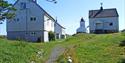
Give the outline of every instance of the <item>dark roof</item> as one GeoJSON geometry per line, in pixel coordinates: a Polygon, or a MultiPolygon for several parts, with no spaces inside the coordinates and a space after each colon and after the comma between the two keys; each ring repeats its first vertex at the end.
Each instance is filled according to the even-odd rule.
{"type": "Polygon", "coordinates": [[[81,21],[81,22],[85,22],[82,16],[81,21]]]}
{"type": "Polygon", "coordinates": [[[63,28],[63,29],[67,29],[61,25],[57,22],[59,20],[56,19],[55,25],[56,24],[63,28]]]}
{"type": "Polygon", "coordinates": [[[112,17],[118,17],[119,16],[117,11],[116,8],[111,8],[113,9],[104,9],[94,10],[90,10],[89,13],[89,18],[99,18],[112,17]]]}

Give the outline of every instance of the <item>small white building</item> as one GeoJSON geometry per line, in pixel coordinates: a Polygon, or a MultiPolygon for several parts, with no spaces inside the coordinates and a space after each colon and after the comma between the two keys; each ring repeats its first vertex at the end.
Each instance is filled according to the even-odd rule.
{"type": "Polygon", "coordinates": [[[83,18],[81,18],[80,25],[80,27],[76,30],[78,34],[79,33],[86,33],[86,31],[85,22],[83,18]]]}
{"type": "Polygon", "coordinates": [[[98,10],[90,10],[89,13],[89,28],[90,26],[89,30],[90,28],[90,33],[95,33],[99,34],[104,33],[112,33],[120,31],[119,30],[119,16],[117,11],[116,8],[104,9],[103,9],[102,5],[101,8],[98,10]]]}
{"type": "MultiPolygon", "coordinates": [[[[58,33],[58,36],[64,36],[66,35],[62,33],[65,31],[61,29],[66,29],[58,23],[57,22],[54,18],[47,13],[41,6],[37,4],[37,0],[17,0],[15,4],[14,5],[15,8],[17,9],[16,12],[13,12],[16,14],[14,18],[13,19],[9,19],[7,22],[7,38],[10,39],[18,39],[30,41],[36,42],[37,41],[41,41],[48,42],[49,40],[49,33],[50,31],[54,33],[57,36],[58,33]],[[58,32],[59,31],[61,32],[58,32]]],[[[61,39],[61,37],[57,38],[60,39],[61,39]]],[[[11,10],[10,12],[12,12],[11,10]]]]}
{"type": "Polygon", "coordinates": [[[55,32],[55,37],[56,39],[60,39],[61,37],[61,39],[66,38],[66,35],[65,28],[60,25],[57,21],[56,19],[55,26],[55,30],[54,28],[55,32]]]}

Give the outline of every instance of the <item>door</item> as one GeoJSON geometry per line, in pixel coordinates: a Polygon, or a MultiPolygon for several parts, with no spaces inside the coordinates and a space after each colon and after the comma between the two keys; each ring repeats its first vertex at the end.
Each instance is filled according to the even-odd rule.
{"type": "Polygon", "coordinates": [[[96,23],[96,30],[102,30],[103,28],[103,23],[96,23]]]}

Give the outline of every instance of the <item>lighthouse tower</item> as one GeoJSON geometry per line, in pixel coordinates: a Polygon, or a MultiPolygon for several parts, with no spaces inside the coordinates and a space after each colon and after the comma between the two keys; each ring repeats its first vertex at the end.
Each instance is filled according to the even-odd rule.
{"type": "Polygon", "coordinates": [[[81,18],[80,25],[81,26],[77,29],[77,33],[86,33],[85,22],[83,18],[81,18]]]}

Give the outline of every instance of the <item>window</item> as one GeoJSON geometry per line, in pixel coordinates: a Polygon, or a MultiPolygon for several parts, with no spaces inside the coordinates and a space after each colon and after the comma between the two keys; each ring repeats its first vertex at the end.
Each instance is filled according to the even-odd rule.
{"type": "Polygon", "coordinates": [[[33,17],[31,17],[30,20],[33,21],[33,17]]]}
{"type": "Polygon", "coordinates": [[[26,4],[27,3],[24,2],[20,3],[20,9],[26,9],[26,4]]]}
{"type": "Polygon", "coordinates": [[[36,33],[35,32],[31,32],[31,35],[34,36],[35,36],[36,33]]]}
{"type": "Polygon", "coordinates": [[[34,21],[36,21],[36,17],[34,17],[34,21]]]}
{"type": "Polygon", "coordinates": [[[32,32],[33,36],[35,33],[36,32],[32,32]]]}
{"type": "Polygon", "coordinates": [[[15,17],[13,20],[14,21],[16,21],[15,17]]]}
{"type": "Polygon", "coordinates": [[[19,19],[20,18],[14,18],[13,21],[17,21],[18,23],[19,19]]]}
{"type": "Polygon", "coordinates": [[[108,24],[111,26],[113,26],[113,23],[108,24]]]}
{"type": "Polygon", "coordinates": [[[31,17],[30,20],[32,21],[36,21],[36,17],[31,17]]]}
{"type": "Polygon", "coordinates": [[[19,18],[17,18],[17,21],[19,21],[19,18]]]}

